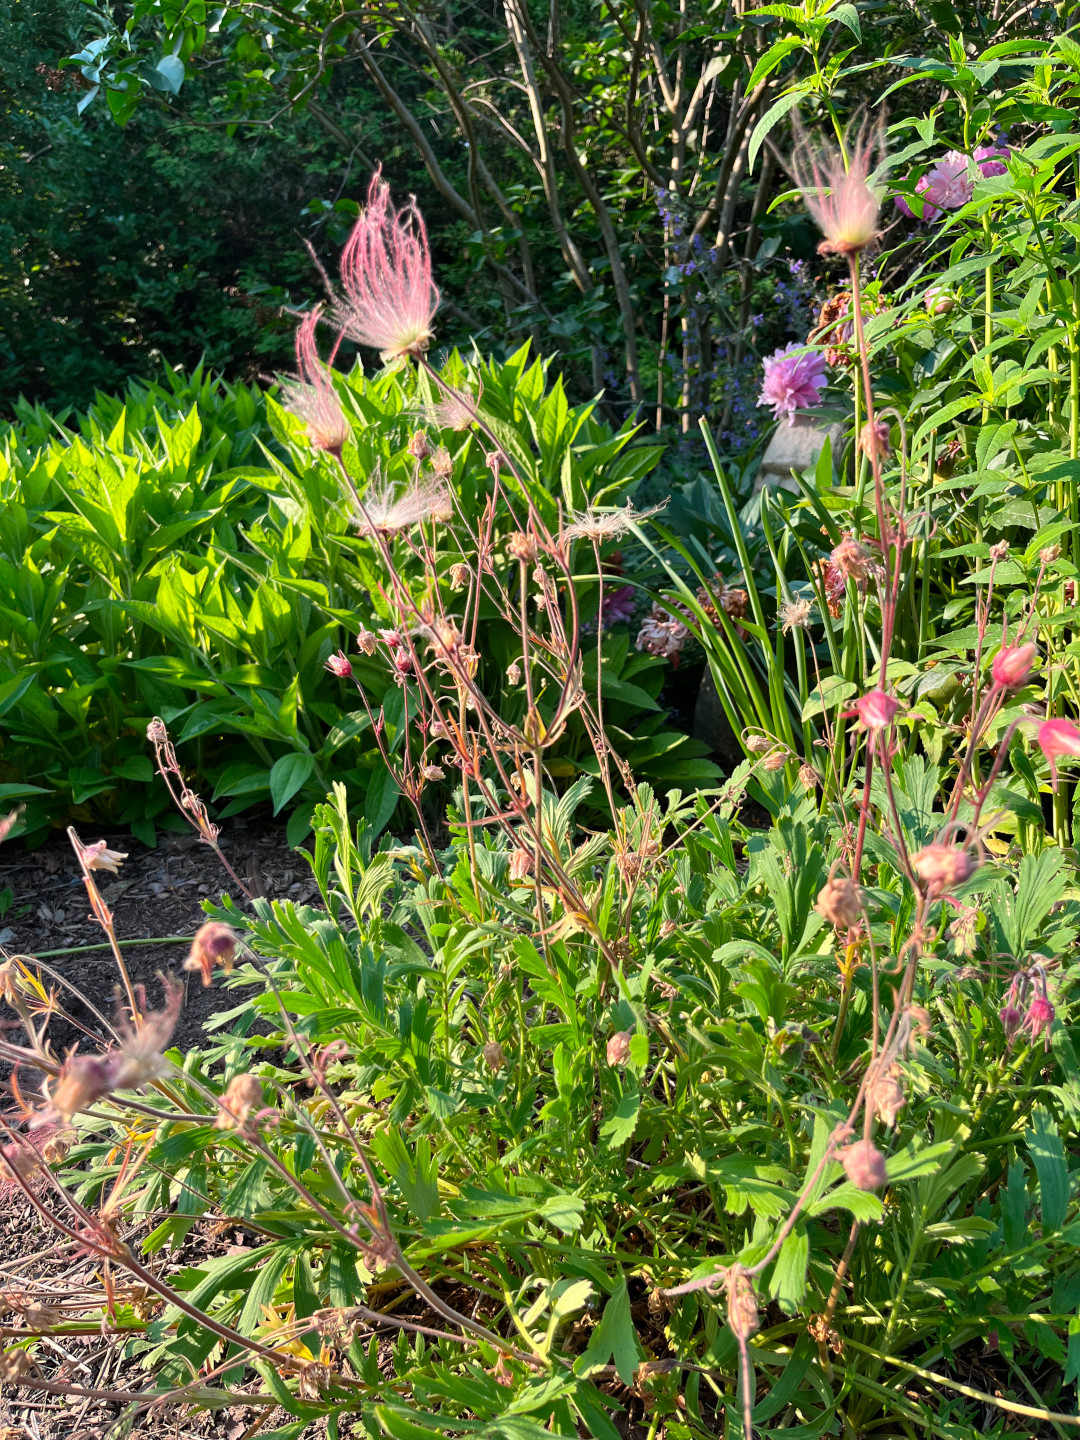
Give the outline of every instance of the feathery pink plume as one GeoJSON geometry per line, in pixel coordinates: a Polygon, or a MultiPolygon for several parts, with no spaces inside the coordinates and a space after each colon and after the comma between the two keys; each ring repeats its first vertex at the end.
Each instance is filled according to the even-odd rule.
{"type": "Polygon", "coordinates": [[[432,280],[430,255],[424,222],[412,201],[400,210],[392,209],[388,184],[381,179],[381,166],[371,180],[366,205],[341,255],[341,278],[344,294],[335,309],[335,321],[342,332],[355,342],[378,350],[384,361],[425,353],[433,337],[433,319],[441,297],[432,280]]]}
{"type": "Polygon", "coordinates": [[[305,423],[310,441],[317,448],[339,455],[350,434],[350,428],[328,370],[319,358],[314,334],[323,308],[316,305],[301,321],[296,334],[297,378],[283,381],[285,407],[305,423]]]}
{"type": "Polygon", "coordinates": [[[825,238],[818,247],[819,253],[850,256],[863,250],[876,235],[880,201],[868,183],[875,151],[883,149],[881,126],[872,127],[865,121],[856,136],[848,142],[849,157],[846,165],[842,152],[830,146],[812,141],[797,121],[795,127],[796,145],[788,166],[812,216],[825,238]]]}

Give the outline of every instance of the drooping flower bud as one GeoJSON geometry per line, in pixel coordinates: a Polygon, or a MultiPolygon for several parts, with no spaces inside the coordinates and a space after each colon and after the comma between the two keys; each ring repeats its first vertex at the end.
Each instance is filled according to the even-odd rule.
{"type": "Polygon", "coordinates": [[[617,1032],[608,1039],[606,1047],[606,1057],[608,1065],[614,1067],[620,1067],[625,1065],[629,1058],[630,1050],[630,1044],[634,1031],[628,1030],[623,1032],[617,1032]]]}
{"type": "Polygon", "coordinates": [[[533,866],[533,856],[526,850],[519,846],[511,852],[509,867],[510,880],[515,883],[522,883],[532,874],[533,866]]]}
{"type": "Polygon", "coordinates": [[[872,562],[870,552],[858,541],[851,536],[845,536],[831,552],[831,561],[844,577],[860,583],[865,582],[870,575],[872,562]]]}
{"type": "Polygon", "coordinates": [[[1028,680],[1037,651],[1035,643],[1029,642],[1019,646],[1003,646],[993,660],[991,668],[991,673],[994,684],[1004,689],[1014,689],[1022,687],[1028,680]]]}
{"type": "Polygon", "coordinates": [[[1045,995],[1036,995],[1032,1000],[1026,1016],[1023,1021],[1023,1028],[1033,1041],[1046,1030],[1046,1045],[1049,1049],[1050,1041],[1049,1031],[1052,1026],[1056,1013],[1055,1008],[1045,995]]]}
{"type": "Polygon", "coordinates": [[[903,1088],[897,1075],[892,1071],[874,1080],[867,1089],[867,1101],[876,1116],[889,1128],[893,1127],[900,1109],[906,1104],[903,1088]]]}
{"type": "Polygon", "coordinates": [[[505,1053],[502,1046],[497,1041],[488,1040],[483,1047],[482,1054],[485,1063],[492,1071],[497,1072],[505,1067],[507,1063],[505,1053]]]}
{"type": "Polygon", "coordinates": [[[416,430],[411,436],[407,446],[407,450],[410,456],[421,461],[426,458],[430,451],[427,433],[422,430],[416,430]]]}
{"type": "Polygon", "coordinates": [[[102,870],[117,875],[121,863],[127,858],[127,852],[117,852],[109,849],[105,840],[100,840],[88,845],[78,845],[77,854],[83,865],[89,870],[102,870]]]}
{"type": "Polygon", "coordinates": [[[74,1054],[64,1062],[56,1083],[49,1093],[50,1113],[68,1123],[75,1114],[86,1109],[114,1089],[114,1069],[106,1055],[82,1055],[74,1054]]]}
{"type": "Polygon", "coordinates": [[[220,964],[227,975],[231,973],[236,953],[237,935],[229,926],[219,922],[209,921],[200,927],[193,938],[191,949],[184,965],[184,970],[200,972],[204,987],[210,985],[214,968],[220,964]]]}
{"type": "Polygon", "coordinates": [[[744,1343],[760,1329],[759,1306],[751,1278],[740,1265],[732,1268],[727,1287],[728,1302],[727,1313],[728,1324],[736,1337],[744,1343]]]}
{"type": "Polygon", "coordinates": [[[458,589],[464,588],[468,585],[471,575],[470,567],[466,563],[458,562],[450,566],[449,575],[450,582],[453,588],[458,589]]]}
{"type": "Polygon", "coordinates": [[[433,783],[445,779],[445,772],[440,766],[433,764],[423,766],[421,772],[424,780],[433,783]]]}
{"type": "Polygon", "coordinates": [[[821,783],[821,778],[815,768],[806,761],[800,767],[798,774],[799,781],[806,790],[815,790],[821,783]]]}
{"type": "Polygon", "coordinates": [[[351,678],[353,672],[351,663],[343,651],[339,650],[326,659],[325,668],[333,674],[343,679],[351,678]]]}
{"type": "MultiPolygon", "coordinates": [[[[873,425],[865,424],[861,427],[858,439],[858,449],[870,459],[876,455],[880,461],[887,460],[891,453],[891,427],[886,420],[875,420],[873,425]]],[[[834,550],[833,555],[834,561],[836,552],[834,550]]],[[[851,544],[858,543],[851,540],[851,544]]]]}
{"type": "Polygon", "coordinates": [[[882,731],[890,726],[899,708],[899,703],[896,699],[880,689],[876,689],[856,700],[854,708],[865,728],[873,732],[882,731]]]}
{"type": "Polygon", "coordinates": [[[1052,781],[1056,785],[1057,778],[1055,761],[1061,756],[1080,757],[1080,731],[1072,722],[1065,719],[1050,719],[1043,722],[1039,727],[1036,738],[1039,745],[1049,763],[1052,781]]]}
{"type": "Polygon", "coordinates": [[[378,644],[378,636],[362,628],[358,633],[356,637],[356,643],[359,650],[365,655],[370,657],[375,654],[378,644]]]}
{"type": "Polygon", "coordinates": [[[830,878],[817,897],[814,908],[826,921],[841,930],[849,930],[860,924],[863,918],[862,897],[860,887],[848,877],[830,878]]]}
{"type": "Polygon", "coordinates": [[[249,1073],[235,1075],[230,1081],[221,1102],[222,1106],[215,1121],[215,1128],[225,1130],[244,1124],[253,1110],[262,1105],[263,1097],[262,1085],[257,1077],[249,1073]]]}
{"type": "Polygon", "coordinates": [[[864,1139],[842,1149],[839,1153],[848,1180],[860,1190],[869,1191],[879,1189],[887,1183],[887,1175],[885,1157],[870,1140],[864,1139]]]}
{"type": "Polygon", "coordinates": [[[925,885],[928,897],[935,899],[950,891],[970,878],[978,867],[978,861],[969,851],[961,847],[934,843],[923,848],[912,857],[912,868],[925,885]]]}

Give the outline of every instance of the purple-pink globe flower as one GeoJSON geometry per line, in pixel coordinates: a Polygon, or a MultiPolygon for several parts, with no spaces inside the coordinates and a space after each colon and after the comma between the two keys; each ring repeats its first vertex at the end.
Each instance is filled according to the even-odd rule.
{"type": "MultiPolygon", "coordinates": [[[[959,151],[955,150],[949,152],[921,177],[914,188],[923,198],[922,220],[931,221],[938,217],[942,211],[959,209],[972,199],[973,183],[968,174],[968,157],[959,151]]],[[[984,178],[1006,173],[1007,167],[1003,162],[1011,153],[1008,147],[999,145],[983,145],[975,150],[973,158],[984,178]]],[[[907,218],[917,218],[904,196],[896,196],[896,206],[907,218]]]]}
{"type": "Polygon", "coordinates": [[[790,425],[794,425],[795,410],[813,408],[821,403],[821,394],[827,383],[825,359],[817,352],[807,351],[804,345],[793,343],[779,349],[764,360],[764,379],[757,406],[771,406],[776,420],[786,416],[790,425]]]}

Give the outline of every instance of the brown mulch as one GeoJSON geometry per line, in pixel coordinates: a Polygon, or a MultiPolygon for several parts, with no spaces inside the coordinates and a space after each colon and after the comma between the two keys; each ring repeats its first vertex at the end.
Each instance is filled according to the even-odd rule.
{"type": "MultiPolygon", "coordinates": [[[[99,874],[101,894],[113,913],[118,939],[149,942],[120,947],[134,985],[145,985],[150,1006],[160,1005],[162,974],[184,979],[185,1001],[172,1043],[185,1051],[205,1042],[204,1021],[217,1011],[236,1007],[237,992],[202,986],[198,976],[182,970],[191,936],[205,918],[201,903],[228,894],[242,911],[250,908],[211,850],[193,834],[162,833],[154,850],[127,834],[82,827],[83,841],[106,840],[111,849],[128,853],[117,875],[99,874]]],[[[0,944],[7,953],[40,958],[108,1015],[113,1012],[119,984],[116,963],[93,917],[67,836],[60,834],[32,853],[13,842],[0,849],[0,894],[10,890],[0,922],[0,944]]],[[[3,1296],[22,1295],[46,1305],[60,1276],[66,1289],[84,1284],[98,1294],[97,1263],[71,1249],[59,1252],[53,1249],[62,1240],[18,1188],[0,1183],[0,1349],[10,1346],[25,1321],[3,1296]]],[[[120,1419],[129,1407],[76,1396],[65,1397],[11,1384],[0,1386],[0,1440],[100,1440],[127,1433],[120,1419]]],[[[238,817],[223,826],[222,848],[253,894],[305,904],[318,896],[309,865],[286,843],[283,827],[250,825],[238,817]]],[[[42,1378],[94,1389],[138,1392],[150,1386],[150,1376],[113,1336],[94,1335],[53,1337],[40,1342],[34,1351],[42,1378]]],[[[160,1409],[141,1412],[130,1432],[131,1440],[203,1440],[209,1436],[240,1440],[253,1428],[262,1435],[292,1421],[285,1412],[243,1406],[215,1413],[160,1409]]],[[[258,1237],[206,1221],[195,1228],[179,1250],[163,1252],[154,1262],[173,1270],[243,1244],[258,1244],[258,1237]]],[[[75,1027],[54,1015],[48,1027],[54,1050],[60,1057],[79,1040],[84,1050],[92,1045],[75,1027]]],[[[66,987],[61,989],[62,1003],[95,1030],[93,1019],[66,987]]],[[[325,1434],[325,1424],[308,1427],[304,1440],[325,1434]]],[[[34,1077],[20,1077],[32,1093],[34,1077]]],[[[353,1433],[343,1422],[341,1436],[353,1433]]]]}
{"type": "MultiPolygon", "coordinates": [[[[216,1011],[236,1006],[236,993],[201,986],[198,976],[181,972],[188,948],[170,937],[190,938],[205,918],[200,902],[229,894],[240,910],[250,908],[212,851],[192,833],[161,833],[157,849],[150,849],[125,832],[111,834],[83,828],[83,841],[107,840],[111,849],[128,853],[116,876],[104,871],[97,876],[103,898],[111,910],[119,939],[155,942],[121,947],[133,983],[146,985],[148,1005],[155,1009],[161,1002],[160,974],[184,977],[186,998],[173,1041],[182,1049],[195,1047],[203,1038],[203,1022],[216,1011]]],[[[34,852],[26,852],[16,840],[0,848],[0,893],[8,887],[14,893],[0,921],[0,944],[10,953],[39,957],[83,991],[98,1008],[110,1014],[119,981],[116,964],[97,923],[92,919],[82,879],[66,836],[61,834],[34,852]]],[[[224,823],[220,842],[229,862],[255,895],[306,903],[318,895],[307,861],[287,844],[283,827],[248,825],[238,818],[224,823]]],[[[59,1055],[79,1037],[74,1028],[54,1019],[49,1031],[59,1055]]],[[[74,1002],[70,1006],[81,1021],[87,1017],[74,1002]]]]}

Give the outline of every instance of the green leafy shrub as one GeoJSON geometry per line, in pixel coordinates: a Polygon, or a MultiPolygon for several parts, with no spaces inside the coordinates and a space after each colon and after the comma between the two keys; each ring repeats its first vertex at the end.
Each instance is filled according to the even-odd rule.
{"type": "MultiPolygon", "coordinates": [[[[166,387],[134,384],[123,401],[101,397],[76,430],[57,426],[42,408],[24,405],[5,438],[0,483],[0,584],[0,780],[9,798],[26,797],[30,833],[70,811],[129,826],[149,842],[164,810],[141,740],[150,716],[160,712],[175,730],[182,758],[195,775],[210,778],[227,815],[264,802],[290,814],[293,839],[304,834],[312,802],[338,777],[378,831],[399,803],[363,709],[344,708],[341,687],[323,669],[327,658],[361,628],[386,618],[369,544],[352,536],[336,473],[311,455],[296,420],[257,390],[219,384],[198,370],[188,382],[174,376],[166,387]]],[[[483,409],[524,455],[536,454],[529,497],[548,514],[628,493],[654,463],[659,450],[635,444],[631,426],[615,434],[586,407],[569,407],[560,384],[522,350],[507,363],[452,367],[483,393],[483,409]]],[[[479,515],[492,479],[469,433],[446,428],[407,375],[391,372],[367,378],[358,369],[343,382],[355,429],[349,452],[360,473],[398,482],[416,468],[407,444],[418,429],[452,454],[454,491],[463,514],[479,515]]],[[[705,748],[666,726],[657,698],[665,669],[654,657],[629,653],[625,629],[604,635],[609,723],[630,738],[626,759],[644,775],[709,779],[718,772],[699,756],[705,748]]],[[[481,616],[485,684],[496,693],[503,684],[512,638],[497,615],[481,616]]],[[[571,777],[587,758],[580,726],[572,724],[555,762],[571,777]]],[[[375,706],[383,700],[390,672],[381,661],[355,660],[375,706]]],[[[403,735],[396,695],[386,709],[390,729],[403,735]]],[[[584,585],[581,603],[596,610],[598,589],[584,585]]],[[[596,565],[590,549],[577,562],[583,574],[596,565]]],[[[492,540],[508,532],[503,518],[492,540]]]]}

